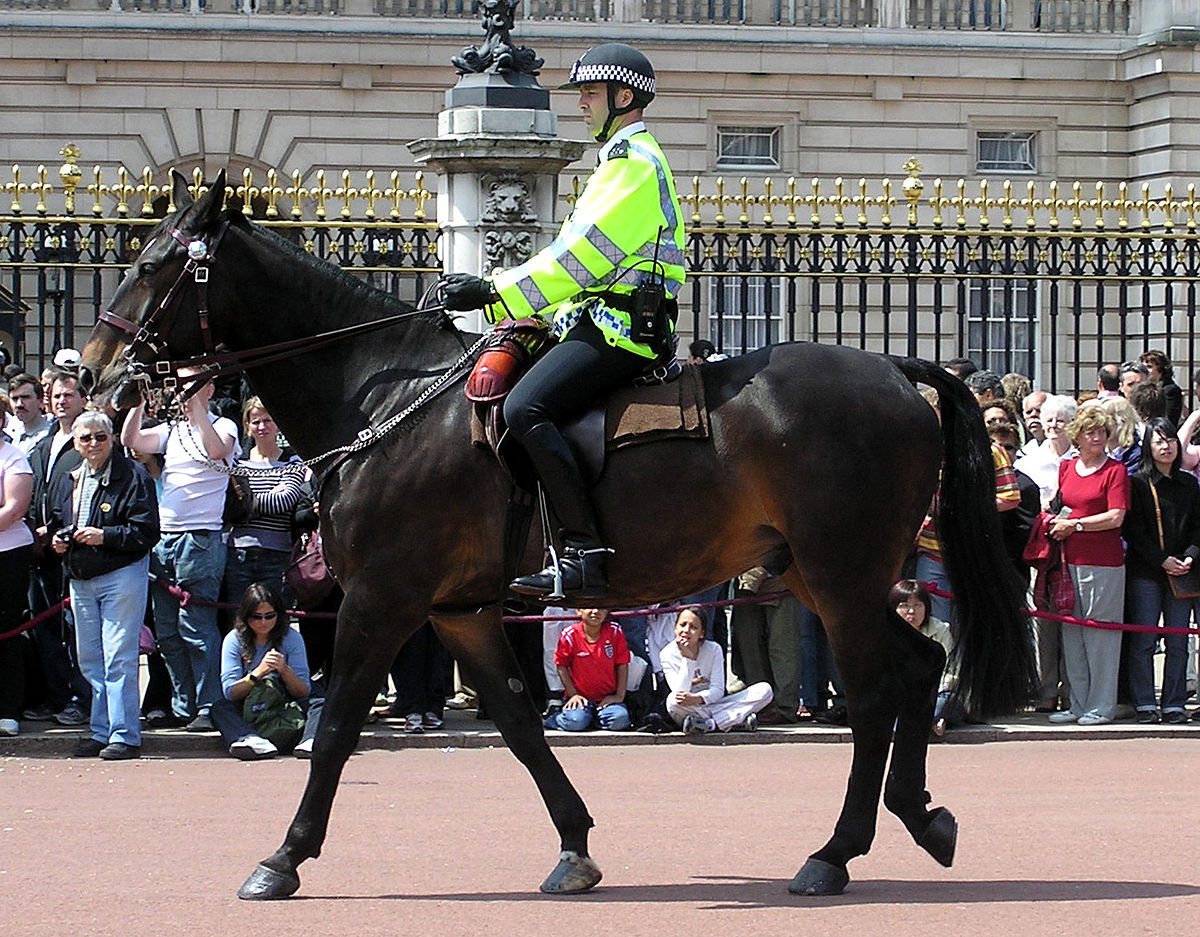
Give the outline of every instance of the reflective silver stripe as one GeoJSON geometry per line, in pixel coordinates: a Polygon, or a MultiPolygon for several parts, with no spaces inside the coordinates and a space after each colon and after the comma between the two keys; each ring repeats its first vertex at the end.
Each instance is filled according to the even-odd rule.
{"type": "Polygon", "coordinates": [[[619,265],[628,255],[597,227],[593,225],[589,227],[584,236],[586,240],[602,254],[614,266],[619,265]]]}
{"type": "Polygon", "coordinates": [[[546,308],[549,304],[548,299],[531,276],[523,276],[517,283],[518,289],[535,312],[546,308]]]}
{"type": "Polygon", "coordinates": [[[558,258],[558,263],[577,285],[578,289],[582,290],[594,284],[596,280],[595,276],[587,269],[582,262],[569,251],[558,258]]]}
{"type": "Polygon", "coordinates": [[[655,168],[659,184],[660,206],[669,231],[674,235],[680,220],[676,212],[675,201],[672,197],[665,167],[653,150],[642,145],[630,139],[630,148],[640,156],[650,162],[655,168]]]}

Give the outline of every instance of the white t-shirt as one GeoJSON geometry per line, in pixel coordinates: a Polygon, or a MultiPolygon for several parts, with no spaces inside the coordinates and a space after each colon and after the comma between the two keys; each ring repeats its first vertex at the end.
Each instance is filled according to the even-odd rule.
{"type": "MultiPolygon", "coordinates": [[[[10,475],[32,475],[32,469],[26,456],[13,444],[6,442],[0,442],[0,505],[3,505],[3,480],[10,475]]],[[[32,543],[34,538],[23,518],[19,518],[9,527],[0,531],[0,552],[12,550],[32,543]]]]}
{"type": "MultiPolygon", "coordinates": [[[[204,530],[221,531],[228,476],[212,468],[204,461],[207,457],[201,435],[186,422],[163,424],[151,429],[159,438],[158,452],[164,452],[164,466],[162,474],[162,496],[159,503],[160,527],[164,533],[204,530]]],[[[241,454],[237,441],[237,426],[230,420],[210,413],[209,418],[219,436],[235,441],[231,460],[236,460],[241,454]]]]}

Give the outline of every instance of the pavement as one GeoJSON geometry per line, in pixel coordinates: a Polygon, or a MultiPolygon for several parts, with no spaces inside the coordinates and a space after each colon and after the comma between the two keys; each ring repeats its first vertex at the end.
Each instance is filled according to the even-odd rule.
{"type": "MultiPolygon", "coordinates": [[[[984,724],[966,726],[950,731],[938,745],[954,745],[1025,741],[1091,740],[1106,741],[1154,738],[1200,740],[1200,722],[1179,726],[1137,724],[1131,717],[1104,726],[1050,725],[1045,714],[1027,712],[984,724]]],[[[688,737],[679,732],[654,735],[634,731],[570,733],[553,730],[546,732],[551,747],[645,746],[692,744],[717,746],[808,743],[831,744],[851,742],[851,731],[846,727],[806,724],[762,727],[753,733],[735,732],[688,737]]],[[[505,745],[493,722],[478,719],[475,710],[446,710],[444,728],[410,735],[403,730],[401,719],[378,718],[364,727],[357,750],[444,749],[488,749],[505,745]]],[[[86,731],[86,727],[67,728],[46,722],[24,721],[18,737],[0,739],[0,756],[37,757],[67,756],[72,745],[86,731]]],[[[193,733],[180,729],[143,729],[143,755],[219,756],[227,754],[216,732],[193,733]]]]}

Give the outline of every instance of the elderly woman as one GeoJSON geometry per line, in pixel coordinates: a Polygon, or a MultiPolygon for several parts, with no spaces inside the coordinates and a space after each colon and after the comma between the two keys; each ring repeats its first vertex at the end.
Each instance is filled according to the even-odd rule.
{"type": "Polygon", "coordinates": [[[245,524],[232,527],[229,535],[228,554],[223,583],[223,597],[228,604],[238,603],[249,585],[254,582],[266,582],[277,591],[283,588],[283,575],[290,561],[292,515],[301,499],[304,473],[285,467],[298,461],[295,456],[286,459],[278,441],[278,427],[258,397],[250,397],[243,408],[243,427],[251,444],[248,456],[237,464],[252,470],[248,480],[254,495],[254,512],[245,524]]]}
{"type": "MultiPolygon", "coordinates": [[[[1062,508],[1048,526],[1048,536],[1062,543],[1063,559],[1075,593],[1073,617],[1103,622],[1120,622],[1123,618],[1125,589],[1125,550],[1120,531],[1130,500],[1130,480],[1123,464],[1109,457],[1108,447],[1115,430],[1115,420],[1102,406],[1082,407],[1067,430],[1080,455],[1059,465],[1058,498],[1062,508]]],[[[1070,686],[1070,709],[1050,715],[1050,722],[1096,725],[1111,723],[1116,707],[1121,631],[1064,623],[1062,627],[1063,654],[1070,686]]]]}
{"type": "Polygon", "coordinates": [[[671,718],[681,725],[685,734],[696,735],[718,730],[724,732],[737,728],[753,731],[757,728],[757,716],[774,698],[769,683],[755,683],[736,693],[725,695],[725,657],[720,645],[705,639],[705,624],[700,607],[688,607],[678,613],[674,629],[675,640],[661,650],[660,657],[669,692],[666,701],[666,709],[671,718]]]}
{"type": "Polygon", "coordinates": [[[1067,426],[1076,415],[1079,406],[1073,398],[1063,395],[1048,395],[1040,407],[1040,416],[1045,440],[1038,446],[1028,450],[1014,462],[1014,468],[1030,477],[1038,484],[1043,506],[1048,507],[1057,489],[1058,469],[1061,462],[1074,455],[1071,442],[1065,431],[1067,426]]]}
{"type": "Polygon", "coordinates": [[[149,552],[159,538],[158,507],[154,483],[144,468],[114,447],[113,425],[106,414],[87,410],[76,419],[72,428],[73,444],[84,460],[52,493],[50,530],[54,552],[66,555],[79,666],[92,691],[90,735],[78,741],[71,752],[77,757],[100,757],[108,761],[137,758],[141,744],[138,672],[139,634],[144,618],[148,589],[149,552]]]}

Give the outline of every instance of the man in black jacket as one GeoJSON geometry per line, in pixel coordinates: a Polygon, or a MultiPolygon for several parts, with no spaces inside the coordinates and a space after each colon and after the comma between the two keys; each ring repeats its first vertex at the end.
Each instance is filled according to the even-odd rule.
{"type": "MultiPolygon", "coordinates": [[[[33,491],[27,520],[36,537],[30,576],[30,609],[35,616],[64,600],[67,593],[62,561],[50,548],[48,537],[49,497],[61,480],[81,464],[82,457],[73,445],[72,428],[86,404],[75,377],[62,372],[51,381],[51,411],[57,422],[55,429],[44,437],[29,454],[33,475],[33,491]]],[[[44,674],[44,694],[32,693],[34,706],[24,712],[24,718],[30,720],[54,720],[66,726],[84,725],[88,720],[88,704],[91,694],[75,660],[72,616],[66,611],[51,617],[33,628],[33,634],[44,674]]]]}

